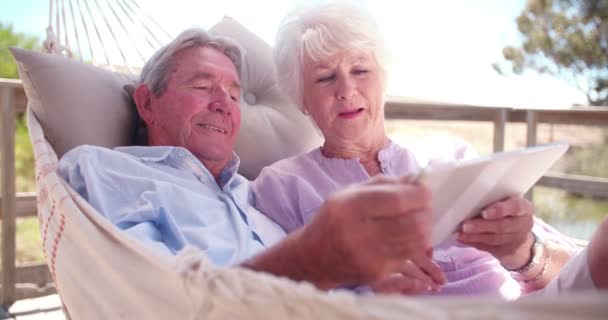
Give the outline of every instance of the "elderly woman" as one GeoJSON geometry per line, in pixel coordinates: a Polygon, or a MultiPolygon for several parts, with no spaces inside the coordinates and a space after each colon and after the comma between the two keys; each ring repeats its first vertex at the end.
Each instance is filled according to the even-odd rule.
{"type": "MultiPolygon", "coordinates": [[[[300,107],[303,113],[311,116],[324,138],[324,144],[317,149],[276,163],[264,169],[253,185],[256,207],[290,232],[307,223],[328,195],[351,184],[363,182],[377,175],[398,176],[416,176],[422,166],[413,152],[392,142],[387,136],[384,126],[384,109],[387,72],[385,49],[375,21],[354,6],[329,4],[296,11],[286,17],[278,33],[275,51],[275,60],[279,82],[287,96],[300,107]]],[[[459,293],[496,294],[510,299],[545,286],[557,273],[574,251],[572,244],[558,235],[552,229],[533,217],[534,207],[522,197],[513,197],[488,206],[479,217],[464,222],[455,239],[446,242],[434,250],[434,258],[447,277],[447,283],[441,287],[441,294],[459,293]],[[546,240],[551,237],[563,245],[549,245],[546,240]],[[536,220],[535,233],[531,232],[536,220]]],[[[413,293],[425,292],[442,282],[438,277],[427,274],[424,268],[406,260],[402,273],[371,285],[377,291],[413,293]]],[[[468,151],[461,146],[452,150],[445,150],[452,160],[462,159],[468,151]]]]}

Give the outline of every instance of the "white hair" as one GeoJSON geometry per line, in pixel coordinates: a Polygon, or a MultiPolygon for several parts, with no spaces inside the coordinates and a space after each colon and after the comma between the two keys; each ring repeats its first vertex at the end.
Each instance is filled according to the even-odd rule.
{"type": "Polygon", "coordinates": [[[164,93],[167,87],[169,79],[169,75],[174,65],[174,58],[177,53],[187,49],[201,47],[212,47],[225,54],[231,60],[235,67],[240,78],[243,58],[243,49],[234,41],[224,37],[212,35],[201,29],[194,29],[184,30],[180,35],[159,50],[147,61],[142,70],[140,76],[140,82],[147,85],[153,94],[158,97],[164,93]]]}
{"type": "Polygon", "coordinates": [[[385,44],[374,19],[361,9],[351,4],[341,3],[331,3],[310,7],[296,9],[284,18],[277,34],[274,55],[278,82],[286,96],[304,112],[303,87],[302,82],[305,61],[323,61],[344,50],[351,50],[370,49],[379,67],[385,78],[388,58],[385,44]]]}

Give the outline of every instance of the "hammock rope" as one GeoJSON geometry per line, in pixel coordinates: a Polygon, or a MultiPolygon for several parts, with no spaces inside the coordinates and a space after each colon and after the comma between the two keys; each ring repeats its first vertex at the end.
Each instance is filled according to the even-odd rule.
{"type": "Polygon", "coordinates": [[[172,37],[156,20],[146,13],[136,0],[49,0],[49,19],[44,46],[46,52],[80,60],[108,70],[127,72],[133,75],[137,74],[140,68],[149,56],[165,43],[169,41],[172,37]],[[88,47],[88,52],[84,52],[84,47],[88,47]]]}

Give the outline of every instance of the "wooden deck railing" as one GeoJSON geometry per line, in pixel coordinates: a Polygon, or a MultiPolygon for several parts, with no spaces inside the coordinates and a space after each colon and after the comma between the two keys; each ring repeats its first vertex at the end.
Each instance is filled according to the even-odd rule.
{"type": "MultiPolygon", "coordinates": [[[[1,173],[0,214],[2,226],[2,305],[10,305],[16,300],[45,295],[54,292],[51,275],[45,264],[15,265],[16,219],[36,215],[36,197],[34,193],[15,193],[15,123],[16,115],[25,111],[26,100],[20,80],[0,79],[0,149],[1,173]]],[[[535,145],[538,123],[571,124],[593,126],[608,126],[608,108],[592,108],[559,110],[545,109],[523,109],[412,102],[389,96],[386,107],[386,119],[465,121],[493,122],[493,151],[503,151],[505,142],[505,130],[507,122],[521,122],[527,124],[527,146],[535,145]]],[[[608,199],[608,178],[578,176],[552,173],[541,178],[537,185],[561,189],[592,197],[608,199]]]]}

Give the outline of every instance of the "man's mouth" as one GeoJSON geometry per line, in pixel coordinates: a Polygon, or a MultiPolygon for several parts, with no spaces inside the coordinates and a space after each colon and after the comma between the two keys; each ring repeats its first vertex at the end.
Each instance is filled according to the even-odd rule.
{"type": "Polygon", "coordinates": [[[227,134],[228,133],[227,130],[221,128],[208,124],[197,124],[197,126],[198,126],[205,129],[218,132],[223,134],[227,134]]]}

